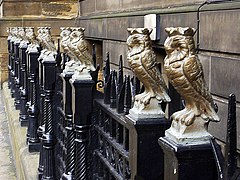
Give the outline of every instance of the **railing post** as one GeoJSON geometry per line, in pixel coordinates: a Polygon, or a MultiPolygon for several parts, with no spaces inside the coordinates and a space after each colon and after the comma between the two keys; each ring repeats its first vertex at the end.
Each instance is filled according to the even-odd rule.
{"type": "Polygon", "coordinates": [[[95,84],[94,81],[90,80],[84,80],[70,79],[70,82],[72,86],[72,103],[73,117],[73,121],[75,126],[76,140],[75,138],[76,148],[76,153],[75,160],[76,158],[75,173],[75,179],[78,180],[82,180],[87,178],[87,156],[89,137],[89,128],[91,120],[92,104],[93,100],[92,91],[93,93],[93,88],[95,84]]]}
{"type": "Polygon", "coordinates": [[[14,103],[15,107],[18,111],[20,108],[20,96],[19,92],[20,84],[20,78],[19,80],[20,75],[20,71],[19,54],[19,47],[21,39],[20,40],[19,33],[19,28],[17,28],[17,37],[14,43],[14,57],[15,55],[14,60],[15,61],[14,64],[15,64],[14,69],[15,76],[14,83],[15,87],[14,85],[15,90],[14,91],[15,93],[14,98],[15,96],[14,103]]]}
{"type": "Polygon", "coordinates": [[[74,73],[67,73],[63,72],[61,75],[61,76],[63,80],[63,105],[65,118],[65,122],[66,138],[65,144],[66,152],[65,164],[66,166],[64,174],[63,173],[62,178],[63,180],[65,179],[67,180],[74,179],[75,159],[75,130],[73,124],[72,102],[72,87],[69,81],[73,74],[74,73]]]}
{"type": "Polygon", "coordinates": [[[10,47],[11,51],[10,58],[11,70],[10,75],[11,73],[10,77],[11,85],[10,89],[11,87],[11,97],[14,98],[15,96],[15,82],[14,84],[15,78],[15,57],[14,53],[15,55],[14,43],[16,39],[16,35],[17,29],[16,27],[13,27],[11,30],[13,36],[12,37],[10,40],[10,47]]]}
{"type": "MultiPolygon", "coordinates": [[[[20,125],[23,126],[28,126],[28,115],[26,106],[27,100],[27,92],[26,88],[27,84],[26,59],[26,51],[28,47],[28,41],[24,40],[20,43],[19,49],[20,48],[19,56],[20,62],[21,67],[19,68],[21,69],[20,74],[20,82],[21,86],[20,91],[20,110],[19,117],[20,125]]],[[[26,34],[26,31],[25,32],[26,34]]]]}
{"type": "MultiPolygon", "coordinates": [[[[229,96],[228,107],[227,134],[226,139],[225,159],[226,157],[225,166],[225,170],[224,174],[227,180],[228,179],[232,179],[234,176],[237,169],[237,130],[236,111],[236,97],[234,94],[230,94],[229,96]]],[[[239,176],[239,171],[238,174],[239,176]]]]}
{"type": "Polygon", "coordinates": [[[56,138],[54,132],[54,119],[53,114],[54,116],[53,107],[54,99],[53,101],[55,85],[56,67],[56,63],[54,57],[52,53],[51,53],[46,57],[42,60],[43,66],[43,80],[45,97],[44,102],[45,100],[46,110],[46,116],[45,131],[42,137],[44,153],[44,162],[43,164],[44,168],[42,178],[44,180],[55,180],[56,177],[55,172],[55,156],[54,152],[55,150],[56,138]]]}
{"type": "Polygon", "coordinates": [[[34,152],[39,151],[40,143],[40,141],[37,133],[38,125],[38,117],[39,113],[38,102],[38,95],[39,97],[38,90],[38,62],[37,60],[39,56],[39,52],[30,52],[29,51],[28,56],[30,60],[30,68],[29,66],[30,72],[30,88],[31,86],[30,93],[31,94],[30,101],[30,105],[28,110],[29,114],[29,122],[28,129],[29,135],[28,140],[29,152],[34,152]]]}
{"type": "Polygon", "coordinates": [[[12,32],[12,27],[8,27],[7,29],[8,35],[7,41],[8,45],[8,88],[11,88],[11,72],[12,68],[11,57],[12,50],[11,49],[11,42],[12,34],[11,30],[12,32]]]}
{"type": "Polygon", "coordinates": [[[44,153],[42,137],[44,132],[45,132],[46,115],[46,103],[44,99],[45,99],[44,87],[43,82],[43,69],[42,58],[40,58],[38,59],[39,65],[39,79],[40,97],[39,107],[40,111],[40,121],[39,126],[37,131],[38,133],[38,135],[41,141],[40,144],[39,164],[38,169],[38,178],[41,179],[43,174],[44,166],[44,157],[45,153],[44,153]]]}

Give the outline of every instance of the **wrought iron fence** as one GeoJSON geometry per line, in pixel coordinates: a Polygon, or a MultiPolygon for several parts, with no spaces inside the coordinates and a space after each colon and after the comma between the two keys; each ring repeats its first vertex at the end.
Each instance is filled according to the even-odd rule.
{"type": "MultiPolygon", "coordinates": [[[[12,96],[15,100],[15,105],[16,109],[20,109],[20,122],[22,126],[28,125],[28,133],[26,139],[30,152],[39,150],[40,154],[38,173],[39,171],[39,179],[77,179],[121,180],[134,179],[138,180],[145,179],[164,179],[164,154],[158,143],[158,138],[164,136],[165,130],[169,128],[171,122],[164,118],[143,120],[137,121],[128,115],[129,111],[133,104],[134,96],[143,91],[143,88],[138,80],[134,77],[124,76],[123,71],[122,56],[120,56],[118,71],[111,70],[110,65],[109,53],[107,53],[103,75],[104,82],[98,81],[97,74],[98,76],[99,66],[97,66],[95,71],[91,73],[94,81],[82,82],[71,80],[72,74],[63,74],[64,65],[69,59],[68,55],[59,51],[54,55],[54,59],[48,61],[40,56],[40,50],[35,53],[28,52],[26,47],[20,49],[19,42],[14,38],[8,38],[9,64],[9,79],[8,83],[12,96]],[[96,90],[98,83],[104,84],[104,94],[96,90]]],[[[223,156],[220,148],[214,139],[211,140],[213,153],[215,159],[218,179],[238,179],[240,172],[237,166],[236,125],[236,99],[233,94],[229,96],[229,104],[226,152],[225,159],[223,156]]],[[[180,108],[182,103],[179,96],[175,96],[174,102],[180,108]]],[[[95,46],[93,46],[93,54],[92,56],[96,66],[96,56],[95,46]]],[[[169,113],[176,111],[176,106],[170,106],[169,113]]],[[[171,90],[170,94],[177,94],[171,90]]]]}

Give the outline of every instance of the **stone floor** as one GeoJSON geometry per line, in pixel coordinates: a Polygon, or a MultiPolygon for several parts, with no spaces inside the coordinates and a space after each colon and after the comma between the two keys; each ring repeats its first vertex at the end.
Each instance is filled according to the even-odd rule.
{"type": "MultiPolygon", "coordinates": [[[[3,88],[0,92],[1,97],[0,104],[0,112],[3,112],[5,116],[1,116],[0,123],[0,132],[2,128],[4,132],[9,129],[9,130],[5,136],[2,137],[8,137],[8,148],[10,153],[10,145],[12,148],[12,152],[14,159],[15,169],[17,170],[10,171],[11,169],[6,173],[2,172],[1,168],[6,166],[2,163],[2,156],[6,157],[4,158],[10,157],[8,152],[8,155],[1,155],[1,144],[0,146],[0,180],[10,180],[14,179],[23,180],[34,180],[38,179],[37,177],[39,157],[39,153],[35,152],[36,153],[29,153],[27,144],[26,143],[26,139],[27,127],[21,127],[19,121],[19,110],[16,110],[14,104],[14,100],[11,96],[10,91],[6,82],[3,84],[3,88]],[[2,173],[6,175],[6,177],[1,177],[2,173]],[[5,121],[6,127],[3,127],[4,123],[1,122],[5,121]],[[13,173],[11,172],[16,172],[11,176],[9,176],[13,173]],[[4,113],[4,108],[6,112],[6,114],[4,113]],[[5,103],[5,108],[4,107],[5,103]]],[[[4,159],[5,164],[11,164],[11,163],[4,159]]],[[[14,166],[12,162],[12,170],[14,166]]]]}
{"type": "Polygon", "coordinates": [[[16,171],[13,159],[13,154],[12,152],[10,139],[8,122],[7,117],[5,111],[4,103],[3,98],[3,92],[4,91],[0,90],[0,180],[15,180],[16,178],[16,171]]]}

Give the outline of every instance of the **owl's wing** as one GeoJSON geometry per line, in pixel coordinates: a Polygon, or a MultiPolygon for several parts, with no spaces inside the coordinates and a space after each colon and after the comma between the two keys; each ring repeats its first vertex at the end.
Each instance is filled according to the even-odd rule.
{"type": "Polygon", "coordinates": [[[80,40],[77,46],[78,49],[80,53],[80,57],[85,64],[88,65],[92,65],[92,58],[89,52],[88,51],[88,50],[87,46],[83,40],[80,40]]]}
{"type": "Polygon", "coordinates": [[[71,44],[73,43],[69,43],[68,46],[70,50],[70,52],[72,52],[73,53],[76,58],[77,56],[77,59],[81,62],[79,63],[83,64],[82,59],[78,57],[82,54],[81,53],[77,47],[73,45],[71,44]]]}
{"type": "Polygon", "coordinates": [[[151,82],[148,82],[151,84],[152,88],[157,95],[157,99],[162,99],[166,102],[170,102],[171,101],[170,98],[167,93],[167,87],[159,70],[159,69],[158,65],[156,61],[156,57],[154,53],[153,53],[149,50],[147,50],[141,59],[142,63],[142,65],[148,76],[151,80],[151,82]],[[147,52],[148,51],[150,52],[147,52]]]}
{"type": "Polygon", "coordinates": [[[44,43],[46,44],[49,49],[49,50],[54,51],[56,51],[56,48],[52,40],[48,38],[46,39],[44,39],[44,43]]]}
{"type": "Polygon", "coordinates": [[[212,97],[207,87],[206,83],[204,79],[203,70],[202,66],[198,58],[198,57],[193,55],[188,58],[185,59],[184,62],[185,61],[183,65],[183,71],[185,76],[188,80],[194,89],[205,101],[200,101],[198,102],[201,108],[204,112],[203,114],[213,121],[220,121],[220,120],[214,109],[214,105],[212,97]],[[205,102],[207,101],[208,103],[205,102]]]}
{"type": "Polygon", "coordinates": [[[210,103],[214,102],[213,101],[204,79],[203,70],[202,66],[197,56],[191,56],[188,58],[186,58],[183,66],[183,70],[184,74],[194,89],[210,103]]]}

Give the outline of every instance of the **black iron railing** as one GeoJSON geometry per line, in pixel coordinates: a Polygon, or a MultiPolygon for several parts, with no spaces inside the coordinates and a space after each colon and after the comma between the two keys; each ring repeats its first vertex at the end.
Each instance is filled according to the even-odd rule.
{"type": "MultiPolygon", "coordinates": [[[[169,127],[171,122],[164,118],[160,119],[136,120],[129,115],[129,109],[132,108],[134,96],[142,92],[144,88],[141,84],[135,77],[124,75],[122,55],[120,57],[118,70],[111,70],[110,65],[109,53],[108,52],[103,71],[103,82],[98,80],[98,72],[100,68],[96,64],[96,53],[94,45],[92,55],[96,71],[91,73],[94,81],[81,81],[72,79],[72,74],[63,73],[64,65],[69,59],[67,55],[60,52],[58,47],[58,54],[49,61],[43,58],[39,57],[40,51],[36,53],[26,52],[26,48],[19,48],[19,42],[13,39],[8,39],[9,65],[8,63],[9,75],[8,85],[11,90],[12,97],[15,99],[16,110],[20,108],[20,122],[22,126],[28,125],[27,142],[30,152],[36,151],[40,151],[39,166],[38,171],[39,175],[39,179],[95,179],[110,180],[115,179],[119,180],[136,179],[164,179],[164,155],[162,150],[158,144],[158,138],[164,136],[165,130],[169,127]],[[97,91],[96,87],[99,82],[103,85],[104,93],[97,91]]],[[[238,179],[240,176],[240,171],[237,165],[236,126],[236,98],[232,93],[229,97],[228,121],[226,149],[225,159],[219,146],[214,139],[211,140],[213,152],[213,156],[215,159],[218,179],[238,179]]],[[[169,108],[169,115],[182,107],[181,99],[170,86],[170,95],[173,100],[169,108]]]]}

